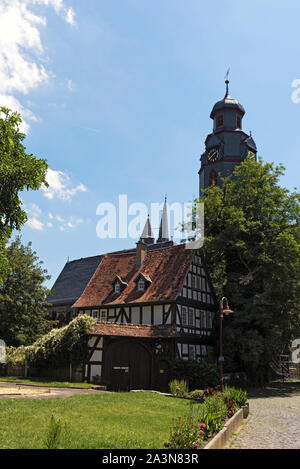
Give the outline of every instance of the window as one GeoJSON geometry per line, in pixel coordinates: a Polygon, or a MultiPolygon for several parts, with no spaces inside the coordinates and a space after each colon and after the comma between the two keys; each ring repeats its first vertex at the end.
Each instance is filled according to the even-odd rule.
{"type": "Polygon", "coordinates": [[[189,324],[190,326],[194,326],[194,312],[193,308],[189,308],[189,312],[188,316],[189,324]]]}
{"type": "Polygon", "coordinates": [[[217,118],[217,128],[223,126],[224,122],[223,115],[219,115],[217,118]]]}
{"type": "Polygon", "coordinates": [[[237,116],[237,128],[241,129],[241,117],[239,116],[237,116]]]}
{"type": "Polygon", "coordinates": [[[210,329],[212,328],[211,314],[208,310],[206,314],[207,316],[207,328],[210,329]]]}
{"type": "Polygon", "coordinates": [[[183,325],[187,325],[187,309],[186,307],[182,307],[182,323],[183,325]]]}
{"type": "Polygon", "coordinates": [[[189,351],[189,359],[191,360],[195,360],[195,346],[193,345],[189,345],[188,349],[189,351]]]}
{"type": "Polygon", "coordinates": [[[137,290],[140,291],[144,291],[145,289],[145,282],[141,277],[138,281],[137,286],[137,290]]]}
{"type": "Polygon", "coordinates": [[[119,294],[121,291],[121,286],[119,282],[116,282],[115,285],[114,292],[119,294]]]}
{"type": "Polygon", "coordinates": [[[105,322],[107,319],[107,312],[105,310],[101,310],[103,311],[100,311],[100,321],[105,322]]]}
{"type": "Polygon", "coordinates": [[[92,313],[92,317],[94,318],[98,318],[98,310],[93,310],[92,313]]]}
{"type": "Polygon", "coordinates": [[[213,169],[210,173],[209,178],[209,184],[210,186],[215,185],[219,184],[218,183],[218,179],[217,172],[214,170],[213,169]]]}

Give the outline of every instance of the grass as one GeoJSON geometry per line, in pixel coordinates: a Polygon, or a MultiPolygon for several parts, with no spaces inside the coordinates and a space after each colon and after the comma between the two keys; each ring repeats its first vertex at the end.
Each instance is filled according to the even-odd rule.
{"type": "Polygon", "coordinates": [[[183,416],[188,413],[190,404],[187,400],[170,398],[152,393],[114,393],[110,394],[75,396],[67,398],[31,399],[0,399],[0,449],[38,449],[47,447],[47,438],[51,432],[51,423],[59,421],[61,427],[60,438],[56,447],[70,449],[161,449],[169,437],[173,417],[183,416]]]}
{"type": "Polygon", "coordinates": [[[85,389],[91,388],[96,386],[94,384],[79,382],[54,381],[50,380],[52,379],[34,378],[10,377],[9,377],[0,377],[0,382],[8,382],[24,384],[32,385],[36,386],[57,387],[68,388],[73,387],[77,387],[85,389]]]}

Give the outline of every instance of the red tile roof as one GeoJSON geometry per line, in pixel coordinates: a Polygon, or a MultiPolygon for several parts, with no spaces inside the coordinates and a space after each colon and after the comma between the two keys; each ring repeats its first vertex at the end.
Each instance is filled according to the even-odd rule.
{"type": "Polygon", "coordinates": [[[170,338],[179,336],[175,326],[167,325],[140,325],[120,323],[98,322],[95,327],[91,334],[95,335],[114,336],[120,336],[146,338],[170,338]]]}
{"type": "Polygon", "coordinates": [[[175,299],[181,288],[187,271],[194,253],[192,249],[185,249],[185,245],[182,244],[151,251],[147,251],[143,264],[138,269],[136,266],[136,256],[135,252],[128,253],[110,254],[104,256],[96,271],[79,299],[74,303],[73,307],[95,307],[103,305],[110,305],[164,301],[175,299]],[[150,277],[152,282],[144,292],[137,291],[135,280],[139,274],[143,274],[146,278],[150,277]],[[129,284],[119,293],[115,293],[113,287],[113,282],[117,275],[129,284]]]}

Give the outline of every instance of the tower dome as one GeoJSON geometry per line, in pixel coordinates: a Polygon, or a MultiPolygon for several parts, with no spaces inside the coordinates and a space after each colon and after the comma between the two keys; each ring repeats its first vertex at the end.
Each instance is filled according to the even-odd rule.
{"type": "Polygon", "coordinates": [[[216,114],[216,113],[224,109],[233,109],[240,112],[241,116],[243,117],[245,113],[245,109],[244,108],[238,101],[234,99],[229,95],[229,91],[228,87],[229,83],[229,79],[225,81],[226,85],[226,93],[224,98],[216,103],[213,108],[210,115],[210,116],[213,120],[216,114]]]}

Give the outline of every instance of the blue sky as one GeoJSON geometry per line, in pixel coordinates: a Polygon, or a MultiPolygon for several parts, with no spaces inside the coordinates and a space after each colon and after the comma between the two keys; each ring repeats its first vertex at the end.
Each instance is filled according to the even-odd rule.
{"type": "Polygon", "coordinates": [[[230,66],[230,94],[245,106],[244,130],[253,134],[259,153],[265,161],[285,164],[286,173],[280,182],[291,190],[298,185],[299,176],[300,118],[300,73],[299,58],[300,54],[299,27],[300,5],[298,0],[245,2],[228,0],[222,2],[165,0],[161,1],[116,0],[112,2],[95,0],[0,0],[0,101],[20,110],[24,118],[27,135],[25,143],[28,152],[47,159],[51,169],[51,190],[23,193],[22,198],[30,220],[21,231],[23,243],[30,241],[52,277],[52,284],[68,258],[73,259],[134,246],[134,239],[99,239],[96,234],[97,217],[96,208],[101,201],[117,204],[119,194],[128,194],[128,204],[135,202],[162,202],[167,192],[169,203],[191,201],[198,193],[198,172],[205,139],[213,127],[209,115],[213,104],[225,95],[224,75],[230,66]]]}

